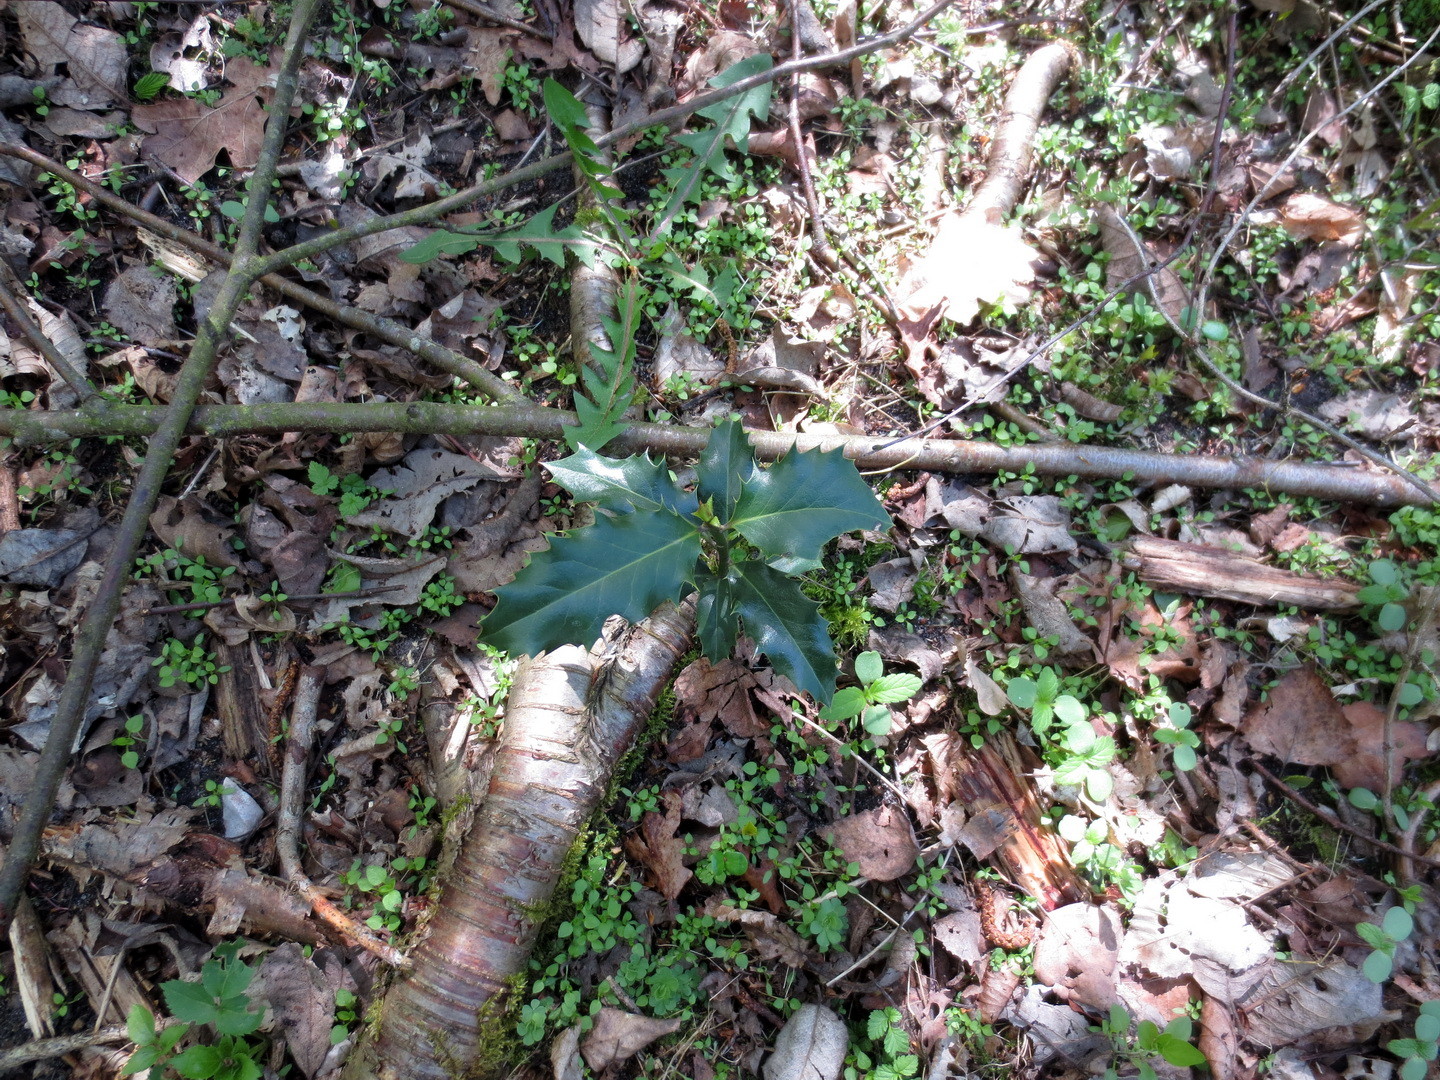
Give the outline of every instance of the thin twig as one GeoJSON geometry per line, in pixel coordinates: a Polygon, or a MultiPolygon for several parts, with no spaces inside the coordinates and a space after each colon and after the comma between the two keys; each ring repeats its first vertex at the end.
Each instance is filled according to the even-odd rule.
{"type": "Polygon", "coordinates": [[[85,404],[98,396],[97,391],[87,378],[67,360],[31,317],[20,297],[25,293],[8,264],[0,258],[0,306],[10,317],[27,340],[85,404]]]}
{"type": "MultiPolygon", "coordinates": [[[[820,435],[749,431],[757,455],[772,461],[794,448],[844,451],[862,469],[912,468],[951,473],[1033,470],[1036,475],[1115,479],[1127,473],[1140,484],[1182,484],[1211,489],[1244,488],[1378,506],[1428,506],[1431,502],[1398,477],[1350,467],[1244,457],[1218,457],[1158,453],[1116,447],[1061,443],[1004,446],[978,441],[906,438],[896,440],[860,435],[820,435]]],[[[191,418],[189,432],[213,436],[307,431],[320,432],[376,431],[455,436],[479,434],[557,439],[576,421],[574,412],[531,405],[478,408],[418,401],[407,403],[259,403],[247,406],[203,406],[191,418]]],[[[20,444],[48,444],[57,438],[114,435],[150,437],[163,411],[156,406],[123,406],[106,403],[88,411],[48,412],[0,409],[0,435],[12,435],[20,444]]],[[[710,429],[638,422],[609,445],[617,452],[651,451],[679,457],[698,457],[711,434],[710,429]]]]}
{"type": "MultiPolygon", "coordinates": [[[[1432,807],[1440,798],[1440,779],[1433,782],[1418,794],[1422,804],[1411,812],[1409,824],[1401,835],[1400,846],[1403,850],[1401,869],[1405,871],[1409,864],[1404,861],[1416,858],[1415,850],[1420,831],[1427,815],[1432,811],[1423,804],[1428,803],[1432,807]]],[[[1413,872],[1407,876],[1413,877],[1413,872]]]]}
{"type": "Polygon", "coordinates": [[[1257,762],[1251,761],[1251,766],[1275,789],[1302,808],[1319,818],[1332,828],[1349,834],[1378,849],[1417,861],[1429,866],[1440,867],[1440,861],[1408,851],[1403,848],[1367,834],[1362,830],[1344,821],[1334,814],[1309,800],[1257,762]]]}
{"type": "Polygon", "coordinates": [[[510,28],[546,41],[553,41],[555,36],[542,29],[512,18],[496,10],[488,4],[474,0],[443,0],[447,5],[498,25],[510,28]]]}
{"type": "MultiPolygon", "coordinates": [[[[793,75],[788,111],[788,129],[795,148],[797,168],[811,224],[811,252],[816,261],[829,270],[835,270],[838,264],[835,253],[827,236],[812,176],[799,116],[799,103],[802,87],[802,74],[798,71],[793,75]]],[[[804,0],[789,0],[790,28],[793,61],[799,62],[803,56],[799,28],[799,5],[804,0]]]]}
{"type": "Polygon", "coordinates": [[[350,941],[394,967],[406,969],[410,963],[402,952],[380,939],[334,905],[305,874],[298,850],[303,802],[308,773],[307,760],[313,739],[320,694],[325,682],[326,668],[308,665],[302,669],[296,690],[283,769],[275,840],[277,856],[283,873],[289,882],[311,905],[316,915],[350,941]]]}
{"type": "MultiPolygon", "coordinates": [[[[94,1030],[71,1035],[40,1039],[0,1050],[0,1075],[24,1065],[73,1054],[93,1046],[130,1042],[127,1025],[113,1025],[94,1030]]],[[[170,1018],[163,1018],[157,1021],[157,1030],[177,1022],[170,1018]]]]}
{"type": "Polygon", "coordinates": [[[206,318],[200,324],[191,354],[177,376],[171,402],[151,439],[109,552],[99,586],[75,636],[72,658],[29,794],[0,872],[0,928],[8,928],[28,875],[88,709],[91,687],[105,642],[118,614],[123,588],[174,457],[215,364],[227,328],[247,290],[254,284],[264,209],[286,133],[290,105],[295,95],[308,27],[319,0],[295,0],[258,164],[250,178],[246,210],[240,225],[232,269],[220,287],[206,318]]]}
{"type": "MultiPolygon", "coordinates": [[[[518,401],[521,397],[513,386],[483,368],[476,362],[417,334],[414,330],[393,321],[341,305],[277,274],[261,277],[261,283],[333,320],[410,352],[497,400],[518,401]]],[[[0,154],[24,160],[56,175],[109,209],[128,218],[152,233],[173,241],[225,267],[229,267],[234,259],[231,253],[196,234],[131,204],[90,179],[27,147],[11,144],[0,144],[0,154]]]]}

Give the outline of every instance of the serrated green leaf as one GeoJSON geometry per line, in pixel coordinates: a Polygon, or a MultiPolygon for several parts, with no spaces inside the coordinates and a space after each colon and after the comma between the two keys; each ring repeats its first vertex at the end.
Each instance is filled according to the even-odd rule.
{"type": "Polygon", "coordinates": [[[1360,922],[1355,928],[1358,935],[1364,941],[1373,948],[1380,949],[1391,948],[1395,943],[1378,925],[1367,922],[1360,922]]]}
{"type": "Polygon", "coordinates": [[[136,1044],[147,1044],[153,1042],[155,1038],[155,1022],[153,1014],[148,1007],[138,1003],[133,1005],[127,1017],[127,1037],[136,1044]]]}
{"type": "Polygon", "coordinates": [[[568,457],[545,464],[555,482],[566,488],[578,501],[593,502],[606,509],[619,512],[666,509],[683,516],[694,512],[698,505],[696,494],[679,489],[672,479],[665,463],[652,460],[647,454],[618,459],[602,456],[582,446],[568,457]]]}
{"type": "Polygon", "coordinates": [[[714,513],[721,523],[729,522],[744,486],[756,473],[752,448],[738,418],[732,417],[714,428],[696,466],[697,490],[700,499],[711,500],[714,513]]]}
{"type": "Polygon", "coordinates": [[[633,622],[645,618],[664,601],[677,599],[700,554],[700,539],[695,524],[665,510],[603,519],[567,537],[553,538],[549,550],[537,553],[513,581],[496,592],[500,601],[481,627],[484,640],[513,654],[534,654],[566,644],[589,645],[598,636],[606,617],[617,614],[633,622]]]}
{"type": "Polygon", "coordinates": [[[469,253],[479,246],[480,240],[476,235],[454,233],[442,230],[438,230],[431,233],[401,253],[399,258],[404,262],[412,264],[424,264],[440,257],[458,257],[469,253]]]}
{"type": "MultiPolygon", "coordinates": [[[[734,175],[725,153],[728,138],[741,153],[747,152],[751,117],[762,120],[767,119],[770,94],[770,84],[762,84],[699,111],[698,116],[715,122],[711,128],[678,136],[676,141],[692,150],[695,159],[687,166],[663,170],[675,186],[661,218],[653,230],[654,237],[664,236],[686,203],[698,198],[703,179],[710,171],[728,180],[734,175]]],[[[710,80],[710,86],[724,87],[771,67],[773,62],[768,54],[761,53],[734,64],[710,80]]]]}
{"type": "Polygon", "coordinates": [[[866,704],[864,691],[857,687],[845,687],[836,692],[830,705],[820,711],[819,715],[822,720],[837,721],[849,719],[861,714],[866,704]]]}
{"type": "Polygon", "coordinates": [[[150,101],[169,85],[170,77],[166,72],[151,71],[137,79],[134,88],[134,95],[137,100],[144,102],[150,101]]]}
{"type": "Polygon", "coordinates": [[[201,983],[176,980],[165,982],[161,987],[168,1011],[177,1019],[198,1023],[209,1023],[214,1020],[216,1013],[214,997],[201,983]]]}
{"type": "Polygon", "coordinates": [[[569,91],[551,77],[547,77],[542,86],[542,97],[547,114],[567,140],[574,133],[582,133],[590,127],[585,105],[569,91]]]}
{"type": "Polygon", "coordinates": [[[1082,758],[1072,757],[1064,760],[1054,768],[1053,777],[1056,783],[1063,785],[1079,784],[1088,772],[1088,767],[1082,758]]]}
{"type": "Polygon", "coordinates": [[[777,672],[791,680],[799,690],[810,694],[821,703],[829,703],[835,691],[836,666],[833,643],[818,604],[806,598],[795,582],[757,560],[745,560],[734,565],[731,572],[736,594],[736,609],[743,622],[745,633],[755,641],[758,650],[766,655],[777,672]]]}
{"type": "Polygon", "coordinates": [[[564,266],[566,251],[573,251],[579,259],[587,265],[594,265],[597,242],[574,224],[557,231],[553,221],[558,204],[537,213],[522,226],[501,232],[473,236],[474,240],[492,249],[505,261],[515,265],[521,261],[521,245],[536,251],[544,258],[559,266],[564,266]]]}
{"type": "Polygon", "coordinates": [[[884,1010],[871,1010],[867,1020],[867,1036],[872,1041],[880,1041],[891,1026],[890,1021],[884,1010]]]}
{"type": "Polygon", "coordinates": [[[890,528],[890,518],[854,466],[840,451],[790,452],[769,468],[756,472],[742,492],[729,524],[768,558],[791,557],[821,559],[825,544],[843,533],[865,528],[890,528]]]}
{"type": "Polygon", "coordinates": [[[868,686],[870,700],[878,704],[893,704],[905,701],[913,697],[921,689],[922,683],[918,676],[908,673],[893,673],[876,680],[868,686]]]}
{"type": "Polygon", "coordinates": [[[209,1080],[215,1076],[224,1063],[224,1057],[218,1047],[202,1045],[193,1045],[169,1061],[169,1067],[188,1080],[209,1080]]]}

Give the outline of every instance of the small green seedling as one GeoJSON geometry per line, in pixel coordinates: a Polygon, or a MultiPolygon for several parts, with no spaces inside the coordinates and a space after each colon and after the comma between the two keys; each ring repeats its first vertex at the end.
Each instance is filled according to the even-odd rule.
{"type": "Polygon", "coordinates": [[[1401,581],[1398,569],[1391,560],[1381,559],[1370,562],[1368,571],[1372,584],[1364,587],[1357,594],[1357,598],[1361,603],[1379,607],[1375,622],[1382,631],[1393,632],[1403,628],[1408,618],[1403,603],[1409,596],[1409,588],[1401,581]]]}
{"type": "Polygon", "coordinates": [[[1115,1054],[1114,1063],[1105,1071],[1104,1080],[1118,1080],[1118,1064],[1128,1063],[1137,1068],[1140,1080],[1157,1080],[1157,1074],[1151,1062],[1157,1056],[1172,1065],[1183,1068],[1206,1064],[1206,1057],[1190,1042],[1194,1023],[1187,1017],[1179,1017],[1169,1022],[1163,1030],[1151,1021],[1140,1021],[1133,1039],[1129,1036],[1131,1017],[1122,1005],[1111,1005],[1108,1015],[1098,1028],[1111,1042],[1115,1054]]]}
{"type": "Polygon", "coordinates": [[[1199,736],[1188,729],[1193,715],[1190,706],[1184,702],[1171,702],[1167,713],[1171,726],[1155,729],[1155,738],[1158,742],[1173,745],[1172,759],[1175,767],[1183,772],[1193,770],[1198,762],[1195,749],[1199,744],[1199,736]]]}
{"type": "Polygon", "coordinates": [[[1409,938],[1414,928],[1413,916],[1403,907],[1393,907],[1385,912],[1380,925],[1367,922],[1359,923],[1356,927],[1357,933],[1373,950],[1362,965],[1362,971],[1369,980],[1377,984],[1385,982],[1390,976],[1393,969],[1394,956],[1397,946],[1409,938]]]}
{"type": "Polygon", "coordinates": [[[874,737],[890,733],[892,720],[890,706],[910,699],[920,690],[922,684],[918,677],[910,673],[884,674],[882,658],[878,652],[868,651],[856,656],[855,675],[861,686],[843,688],[837,692],[831,704],[819,713],[822,720],[840,721],[860,716],[865,731],[874,737]]]}
{"type": "Polygon", "coordinates": [[[141,735],[144,725],[144,715],[134,715],[127,719],[124,726],[125,734],[114,739],[112,745],[122,748],[121,763],[126,769],[135,769],[139,763],[139,751],[133,748],[144,743],[141,735]]]}
{"type": "Polygon", "coordinates": [[[1414,1027],[1413,1038],[1391,1040],[1386,1047],[1395,1055],[1404,1059],[1400,1072],[1400,1080],[1424,1080],[1429,1068],[1428,1063],[1436,1060],[1440,1047],[1440,998],[1422,1003],[1414,1027]]]}

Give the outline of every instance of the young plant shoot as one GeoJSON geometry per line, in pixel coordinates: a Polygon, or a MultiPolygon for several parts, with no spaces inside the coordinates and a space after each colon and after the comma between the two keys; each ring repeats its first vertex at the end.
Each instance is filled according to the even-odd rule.
{"type": "Polygon", "coordinates": [[[642,455],[612,460],[583,447],[546,467],[577,500],[595,502],[600,512],[595,524],[555,538],[498,594],[498,604],[483,623],[484,641],[515,654],[535,654],[566,644],[590,645],[612,614],[637,622],[661,604],[697,590],[697,633],[703,653],[712,660],[728,658],[742,629],[781,674],[822,703],[829,703],[835,691],[836,657],[825,619],[790,576],[818,567],[826,543],[855,529],[888,529],[891,520],[872,491],[840,451],[791,452],[767,469],[759,467],[737,419],[716,427],[697,466],[695,490],[680,489],[664,464],[642,455]]]}

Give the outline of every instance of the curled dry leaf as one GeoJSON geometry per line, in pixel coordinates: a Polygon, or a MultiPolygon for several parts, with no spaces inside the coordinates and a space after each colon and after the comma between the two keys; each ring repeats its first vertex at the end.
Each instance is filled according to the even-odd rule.
{"type": "Polygon", "coordinates": [[[763,1065],[765,1080],[833,1080],[840,1075],[849,1044],[846,1025],[834,1012],[822,1005],[807,1003],[793,1014],[777,1037],[774,1051],[763,1065]]]}
{"type": "Polygon", "coordinates": [[[1363,217],[1357,211],[1310,192],[1298,191],[1288,196],[1278,209],[1279,221],[1291,235],[1297,238],[1324,241],[1335,241],[1348,245],[1357,243],[1364,231],[1363,217]]]}
{"type": "Polygon", "coordinates": [[[591,1069],[599,1073],[611,1066],[629,1059],[657,1039],[677,1031],[684,1023],[679,1019],[662,1021],[606,1006],[595,1016],[595,1025],[580,1047],[580,1052],[591,1069]]]}
{"type": "Polygon", "coordinates": [[[117,32],[97,26],[82,24],[54,0],[30,0],[11,6],[27,50],[39,66],[42,79],[53,76],[58,66],[64,65],[69,76],[48,93],[49,99],[58,104],[84,110],[100,110],[125,97],[124,81],[128,59],[123,38],[117,32]]]}
{"type": "Polygon", "coordinates": [[[904,876],[913,869],[918,850],[909,823],[901,809],[883,806],[869,811],[844,817],[824,831],[828,839],[839,849],[846,860],[858,864],[860,876],[875,881],[892,881],[904,876]]]}
{"type": "MultiPolygon", "coordinates": [[[[1139,238],[1111,206],[1102,203],[1097,212],[1103,246],[1110,258],[1107,267],[1107,287],[1114,288],[1151,270],[1162,261],[1139,238]]],[[[1143,278],[1130,287],[1131,294],[1142,293],[1153,307],[1157,304],[1172,320],[1179,322],[1191,301],[1188,292],[1173,270],[1166,267],[1154,271],[1148,279],[1143,278]]]]}
{"type": "Polygon", "coordinates": [[[1325,682],[1313,668],[1307,666],[1293,671],[1271,690],[1266,701],[1254,708],[1243,718],[1241,728],[1245,737],[1256,750],[1292,764],[1329,766],[1353,757],[1356,751],[1355,737],[1341,707],[1325,682]]]}

